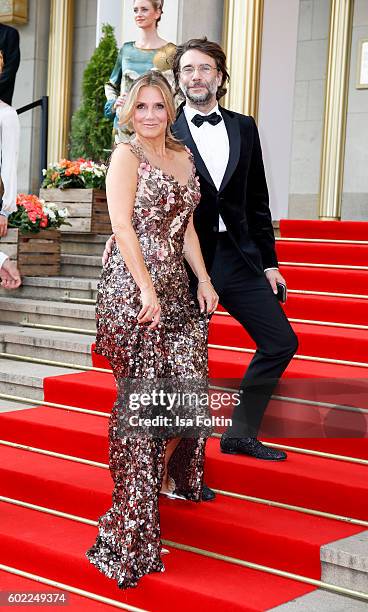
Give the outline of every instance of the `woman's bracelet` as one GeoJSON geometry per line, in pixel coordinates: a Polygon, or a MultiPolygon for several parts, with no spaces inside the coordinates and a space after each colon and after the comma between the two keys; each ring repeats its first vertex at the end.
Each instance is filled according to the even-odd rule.
{"type": "Polygon", "coordinates": [[[205,283],[211,283],[211,279],[209,278],[205,280],[200,280],[199,279],[198,284],[205,283]]]}

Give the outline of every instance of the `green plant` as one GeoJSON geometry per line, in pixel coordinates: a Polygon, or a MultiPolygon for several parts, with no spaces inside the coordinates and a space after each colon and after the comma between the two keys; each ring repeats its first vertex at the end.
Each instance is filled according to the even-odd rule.
{"type": "Polygon", "coordinates": [[[117,57],[118,50],[114,33],[114,28],[108,24],[104,24],[102,28],[103,35],[98,46],[95,50],[84,72],[82,87],[82,99],[80,107],[73,114],[71,122],[70,145],[70,155],[72,159],[85,158],[97,161],[104,161],[108,155],[104,149],[110,150],[112,146],[112,134],[111,121],[105,117],[103,112],[105,102],[104,85],[108,81],[117,57]]]}

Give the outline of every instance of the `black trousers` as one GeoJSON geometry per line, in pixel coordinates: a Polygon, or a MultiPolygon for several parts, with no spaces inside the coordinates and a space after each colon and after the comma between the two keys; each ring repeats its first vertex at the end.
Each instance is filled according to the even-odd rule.
{"type": "Polygon", "coordinates": [[[297,350],[298,340],[265,275],[257,275],[247,264],[238,252],[230,237],[225,233],[220,233],[215,256],[210,274],[213,285],[219,296],[220,304],[244,327],[256,344],[257,349],[240,385],[241,393],[241,400],[239,405],[235,407],[232,419],[232,425],[226,432],[233,437],[257,437],[263,416],[274,389],[279,379],[297,350]]]}

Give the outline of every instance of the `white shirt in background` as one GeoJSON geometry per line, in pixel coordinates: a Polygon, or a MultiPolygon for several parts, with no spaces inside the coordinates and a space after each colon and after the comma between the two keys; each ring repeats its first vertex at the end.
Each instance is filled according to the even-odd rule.
{"type": "Polygon", "coordinates": [[[0,251],[0,269],[1,269],[3,265],[6,260],[7,258],[8,260],[8,255],[7,255],[4,253],[0,251]]]}
{"type": "Polygon", "coordinates": [[[16,203],[17,191],[17,167],[19,146],[20,126],[18,115],[15,109],[0,100],[0,174],[3,184],[4,190],[2,206],[0,213],[7,217],[17,209],[16,203]]]}

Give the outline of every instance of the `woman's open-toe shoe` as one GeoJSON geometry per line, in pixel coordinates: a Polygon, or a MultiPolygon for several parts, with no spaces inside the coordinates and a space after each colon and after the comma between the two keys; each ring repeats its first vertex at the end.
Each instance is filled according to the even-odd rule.
{"type": "Polygon", "coordinates": [[[164,495],[172,499],[181,499],[185,500],[187,499],[183,496],[176,493],[176,485],[174,479],[171,477],[168,478],[169,489],[167,490],[162,491],[161,489],[160,494],[164,495]]]}

